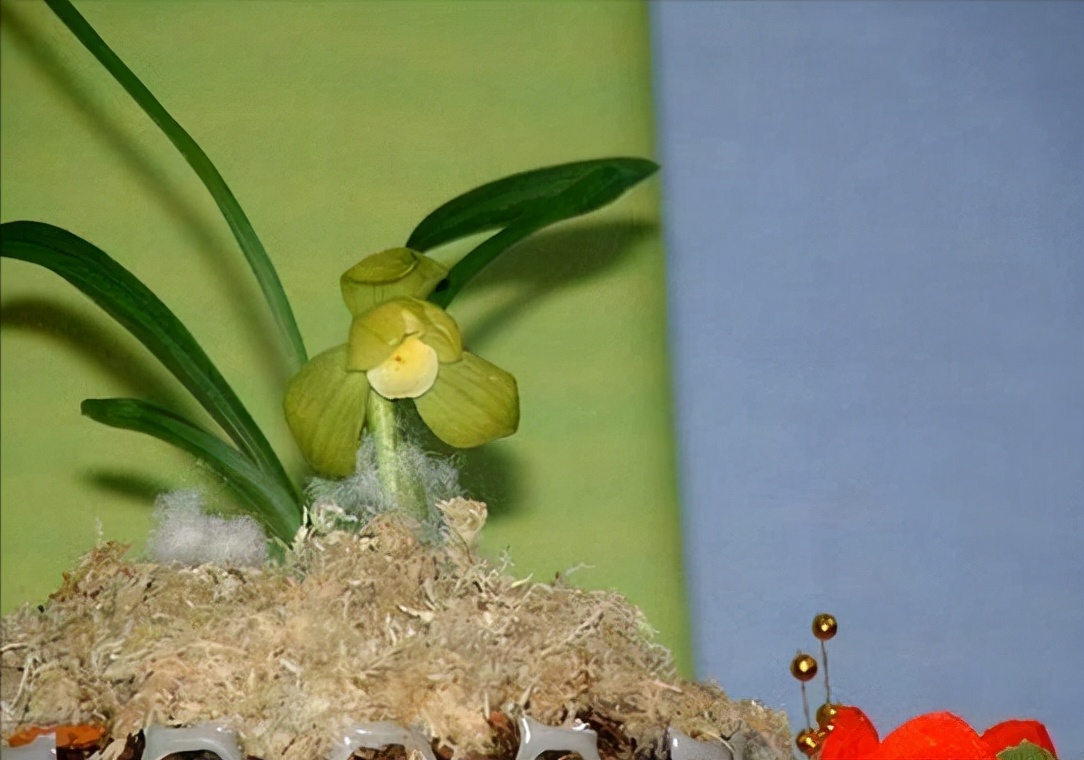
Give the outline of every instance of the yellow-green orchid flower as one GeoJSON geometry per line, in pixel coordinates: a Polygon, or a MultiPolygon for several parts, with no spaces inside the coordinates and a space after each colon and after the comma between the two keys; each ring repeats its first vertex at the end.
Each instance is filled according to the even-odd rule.
{"type": "Polygon", "coordinates": [[[519,416],[518,393],[514,376],[462,348],[462,336],[454,319],[439,307],[411,295],[398,295],[363,309],[359,308],[372,300],[371,290],[379,288],[384,297],[404,288],[401,280],[420,270],[422,277],[405,287],[431,290],[438,280],[433,279],[436,263],[408,249],[393,249],[363,261],[342,276],[344,299],[355,314],[347,343],[315,356],[289,383],[284,404],[287,422],[307,461],[322,475],[345,476],[352,473],[359,438],[375,401],[412,399],[422,420],[443,442],[458,448],[471,448],[516,432],[519,416]],[[385,276],[374,284],[373,273],[399,275],[399,279],[385,276]]]}

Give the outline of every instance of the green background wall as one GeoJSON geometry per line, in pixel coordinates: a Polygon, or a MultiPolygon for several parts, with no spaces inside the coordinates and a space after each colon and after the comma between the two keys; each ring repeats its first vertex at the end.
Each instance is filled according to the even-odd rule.
{"type": "MultiPolygon", "coordinates": [[[[557,162],[615,154],[651,156],[653,142],[645,7],[634,2],[392,2],[320,3],[94,2],[78,7],[216,162],[272,254],[312,354],[343,340],[349,321],[337,289],[338,274],[368,253],[401,243],[425,213],[461,191],[506,174],[557,162]]],[[[653,179],[602,213],[557,228],[521,245],[474,282],[452,308],[470,348],[517,375],[523,401],[520,433],[469,455],[466,480],[492,507],[483,547],[491,555],[509,547],[519,572],[542,578],[586,562],[572,579],[585,587],[616,587],[640,605],[686,669],[688,661],[666,354],[663,252],[658,229],[658,182],[653,179]]],[[[193,331],[297,472],[301,469],[278,411],[285,370],[255,285],[216,207],[174,148],[41,3],[1,2],[0,218],[45,220],[74,231],[107,251],[151,286],[193,331]]],[[[138,344],[58,277],[23,262],[2,263],[0,526],[3,610],[44,598],[76,556],[102,536],[143,545],[156,491],[206,483],[193,461],[153,440],[95,425],[77,412],[82,398],[135,394],[200,414],[138,344]]],[[[437,252],[448,261],[465,250],[460,245],[437,252]]]]}

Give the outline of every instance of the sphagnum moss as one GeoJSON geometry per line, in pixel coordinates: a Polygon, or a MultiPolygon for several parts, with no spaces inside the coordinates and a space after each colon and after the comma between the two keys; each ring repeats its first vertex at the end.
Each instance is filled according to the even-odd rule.
{"type": "Polygon", "coordinates": [[[2,692],[4,736],[27,724],[104,722],[110,727],[118,754],[124,738],[150,724],[185,725],[215,720],[239,731],[248,754],[268,760],[310,760],[326,756],[335,737],[355,721],[390,720],[418,728],[459,758],[502,756],[494,714],[524,712],[552,726],[582,715],[618,728],[625,742],[611,747],[609,757],[633,756],[631,748],[654,747],[668,724],[703,738],[744,735],[747,757],[789,758],[789,735],[783,716],[750,702],[732,702],[715,686],[682,681],[639,611],[618,594],[515,579],[506,566],[475,557],[464,545],[424,546],[400,518],[382,517],[358,533],[311,534],[296,544],[283,565],[259,569],[185,568],[126,561],[124,546],[108,542],[85,556],[43,608],[28,606],[3,618],[2,692]]]}

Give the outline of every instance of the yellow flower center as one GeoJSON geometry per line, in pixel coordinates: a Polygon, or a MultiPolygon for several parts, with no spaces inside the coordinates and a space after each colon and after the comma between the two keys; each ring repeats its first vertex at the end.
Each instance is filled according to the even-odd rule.
{"type": "Polygon", "coordinates": [[[387,359],[366,373],[370,386],[383,397],[390,399],[417,398],[429,390],[437,378],[439,367],[439,360],[435,350],[415,336],[407,336],[387,359]]]}

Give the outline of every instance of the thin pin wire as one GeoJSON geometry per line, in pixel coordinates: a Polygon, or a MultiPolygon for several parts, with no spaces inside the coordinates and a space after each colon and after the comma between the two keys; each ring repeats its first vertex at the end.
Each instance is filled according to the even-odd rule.
{"type": "MultiPolygon", "coordinates": [[[[801,694],[802,694],[803,709],[806,721],[806,726],[807,730],[812,730],[812,725],[811,721],[806,688],[805,681],[800,681],[801,694]]],[[[798,651],[797,656],[802,656],[801,651],[798,651]]]]}
{"type": "Polygon", "coordinates": [[[829,704],[832,702],[830,689],[828,660],[826,646],[826,642],[822,640],[820,644],[822,658],[826,697],[825,701],[829,704]]]}
{"type": "Polygon", "coordinates": [[[812,730],[806,688],[805,683],[802,681],[801,686],[803,708],[806,721],[806,727],[808,730],[812,730]]]}

